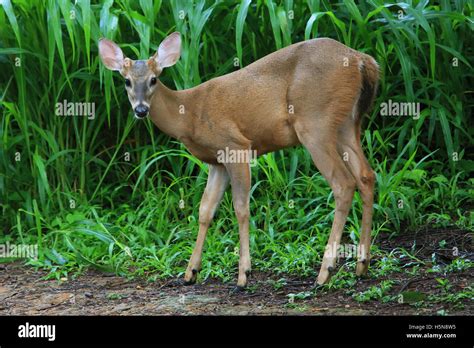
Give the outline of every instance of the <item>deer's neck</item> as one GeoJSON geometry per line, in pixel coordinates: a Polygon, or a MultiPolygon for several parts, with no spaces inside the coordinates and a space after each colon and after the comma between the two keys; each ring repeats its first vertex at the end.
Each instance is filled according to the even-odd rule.
{"type": "Polygon", "coordinates": [[[189,109],[193,107],[192,98],[193,90],[176,91],[169,89],[158,80],[150,111],[150,116],[155,125],[163,132],[174,138],[179,140],[188,136],[192,131],[192,122],[190,118],[193,114],[193,110],[189,109]]]}

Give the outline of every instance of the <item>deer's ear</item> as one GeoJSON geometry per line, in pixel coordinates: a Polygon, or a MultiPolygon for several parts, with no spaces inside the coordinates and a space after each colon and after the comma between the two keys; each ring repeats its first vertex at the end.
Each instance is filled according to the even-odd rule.
{"type": "Polygon", "coordinates": [[[181,47],[181,38],[179,32],[174,32],[165,38],[160,45],[157,52],[155,59],[158,64],[161,68],[169,67],[174,65],[180,57],[181,47]]]}
{"type": "Polygon", "coordinates": [[[105,39],[99,39],[99,51],[100,57],[104,65],[109,69],[115,71],[119,71],[122,69],[124,62],[124,56],[122,50],[113,42],[109,40],[105,39]]]}

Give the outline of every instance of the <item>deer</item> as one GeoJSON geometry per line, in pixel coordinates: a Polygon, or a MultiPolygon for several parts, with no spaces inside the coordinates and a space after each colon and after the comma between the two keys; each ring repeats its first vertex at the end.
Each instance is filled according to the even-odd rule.
{"type": "Polygon", "coordinates": [[[218,161],[218,153],[224,149],[238,151],[254,151],[259,156],[282,149],[302,145],[308,150],[316,167],[329,184],[335,201],[334,218],[315,286],[326,284],[335,270],[337,258],[335,251],[340,245],[341,238],[357,187],[363,204],[360,237],[357,254],[356,275],[365,276],[369,267],[375,178],[375,174],[363,152],[360,139],[362,116],[371,111],[379,83],[379,66],[374,58],[329,38],[319,38],[298,42],[269,54],[251,64],[224,75],[209,80],[189,89],[173,90],[165,86],[159,79],[163,69],[176,65],[181,53],[181,34],[174,31],[162,41],[153,56],[146,60],[135,60],[125,57],[119,45],[103,37],[98,43],[100,58],[107,69],[119,72],[125,80],[125,87],[136,119],[148,117],[162,132],[183,143],[190,153],[208,165],[208,177],[199,208],[199,228],[195,245],[184,275],[184,285],[195,284],[200,269],[204,243],[211,222],[229,184],[231,185],[232,201],[238,225],[240,244],[237,289],[245,289],[251,270],[249,236],[251,169],[249,161],[218,161]]]}

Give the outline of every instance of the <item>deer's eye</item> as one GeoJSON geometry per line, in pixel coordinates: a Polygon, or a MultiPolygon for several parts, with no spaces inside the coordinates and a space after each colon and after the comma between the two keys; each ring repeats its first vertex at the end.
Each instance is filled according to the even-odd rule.
{"type": "Polygon", "coordinates": [[[150,84],[151,86],[155,85],[157,81],[157,80],[154,76],[152,79],[151,77],[150,84]]]}
{"type": "Polygon", "coordinates": [[[131,82],[130,79],[125,79],[125,85],[126,87],[130,87],[131,86],[131,82]]]}

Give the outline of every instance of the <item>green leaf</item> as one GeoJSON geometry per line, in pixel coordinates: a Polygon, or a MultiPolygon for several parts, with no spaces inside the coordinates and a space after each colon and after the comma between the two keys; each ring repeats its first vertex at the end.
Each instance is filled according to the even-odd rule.
{"type": "Polygon", "coordinates": [[[239,6],[236,22],[236,40],[237,58],[238,56],[240,66],[243,67],[242,50],[242,35],[244,27],[246,16],[247,18],[248,9],[251,3],[251,0],[242,0],[239,6]]]}

